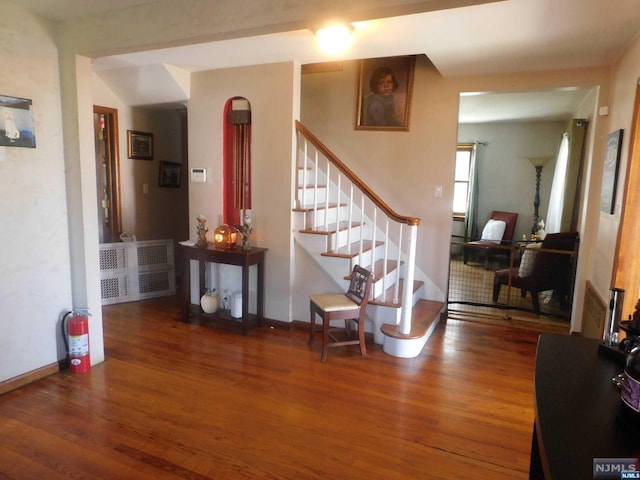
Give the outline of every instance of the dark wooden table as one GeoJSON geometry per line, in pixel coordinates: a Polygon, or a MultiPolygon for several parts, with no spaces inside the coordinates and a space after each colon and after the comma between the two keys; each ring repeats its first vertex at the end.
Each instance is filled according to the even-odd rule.
{"type": "Polygon", "coordinates": [[[620,405],[620,390],[612,383],[612,378],[623,371],[623,365],[598,351],[599,341],[582,337],[551,334],[542,334],[537,345],[535,372],[535,422],[532,443],[530,479],[577,480],[593,479],[593,458],[640,458],[640,432],[625,425],[618,417],[620,405]]]}
{"type": "Polygon", "coordinates": [[[182,294],[183,298],[183,321],[187,322],[190,314],[190,260],[195,260],[199,262],[199,276],[200,282],[199,297],[205,293],[205,268],[207,262],[242,266],[242,333],[247,336],[250,323],[250,318],[248,306],[249,296],[249,267],[257,264],[257,304],[256,321],[260,326],[264,318],[264,271],[267,248],[254,247],[245,252],[241,247],[230,250],[218,250],[210,243],[207,248],[191,246],[179,245],[179,254],[183,264],[182,294]]]}

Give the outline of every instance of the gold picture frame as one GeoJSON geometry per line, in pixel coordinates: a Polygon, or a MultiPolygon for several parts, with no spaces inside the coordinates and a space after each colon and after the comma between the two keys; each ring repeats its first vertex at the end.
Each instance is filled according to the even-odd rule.
{"type": "Polygon", "coordinates": [[[358,81],[358,97],[356,123],[355,130],[373,130],[408,131],[415,64],[415,56],[398,56],[360,60],[358,81]]]}
{"type": "Polygon", "coordinates": [[[128,158],[132,159],[153,160],[153,134],[151,133],[131,130],[127,130],[128,158]]]}

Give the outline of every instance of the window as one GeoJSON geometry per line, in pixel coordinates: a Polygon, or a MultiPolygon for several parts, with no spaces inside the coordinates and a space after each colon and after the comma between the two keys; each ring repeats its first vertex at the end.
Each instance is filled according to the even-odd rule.
{"type": "Polygon", "coordinates": [[[460,217],[464,218],[467,208],[467,202],[469,187],[472,154],[473,150],[473,144],[459,144],[457,148],[455,170],[453,198],[453,211],[454,217],[460,217]]]}

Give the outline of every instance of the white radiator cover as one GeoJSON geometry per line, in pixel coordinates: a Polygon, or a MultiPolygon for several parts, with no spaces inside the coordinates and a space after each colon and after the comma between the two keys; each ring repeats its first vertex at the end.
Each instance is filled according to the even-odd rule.
{"type": "Polygon", "coordinates": [[[172,239],[162,240],[111,243],[100,245],[100,276],[102,305],[121,303],[156,297],[171,295],[176,293],[175,280],[174,243],[172,239]]]}

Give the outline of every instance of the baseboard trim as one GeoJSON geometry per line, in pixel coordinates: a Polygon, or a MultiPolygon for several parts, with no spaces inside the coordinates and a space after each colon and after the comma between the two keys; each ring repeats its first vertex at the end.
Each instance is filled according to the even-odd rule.
{"type": "Polygon", "coordinates": [[[61,368],[60,362],[56,362],[37,369],[7,380],[0,382],[0,395],[1,395],[51,375],[58,373],[61,368]]]}

